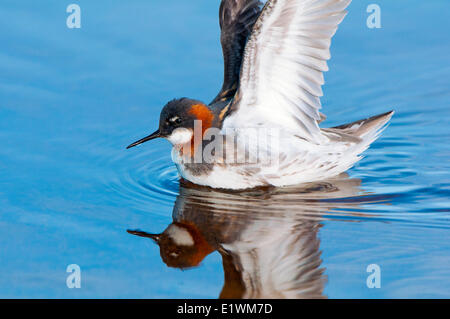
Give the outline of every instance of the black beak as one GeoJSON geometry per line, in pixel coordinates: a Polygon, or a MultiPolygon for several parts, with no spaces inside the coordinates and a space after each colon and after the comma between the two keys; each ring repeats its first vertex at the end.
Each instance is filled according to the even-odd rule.
{"type": "Polygon", "coordinates": [[[159,234],[152,234],[137,230],[127,230],[128,233],[134,235],[147,238],[151,238],[153,240],[157,243],[159,242],[161,235],[159,234]]]}
{"type": "Polygon", "coordinates": [[[158,130],[153,133],[133,143],[128,146],[127,145],[127,149],[131,148],[138,145],[150,140],[160,137],[161,137],[161,134],[159,130],[158,130]]]}

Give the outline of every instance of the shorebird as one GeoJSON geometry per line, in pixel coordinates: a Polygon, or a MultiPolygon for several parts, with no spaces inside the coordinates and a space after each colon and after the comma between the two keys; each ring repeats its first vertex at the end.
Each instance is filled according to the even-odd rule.
{"type": "MultiPolygon", "coordinates": [[[[363,203],[361,197],[355,197],[361,193],[360,180],[347,178],[345,173],[332,179],[290,187],[237,191],[212,189],[187,183],[180,183],[179,195],[174,204],[172,215],[172,223],[161,233],[150,233],[139,230],[127,230],[130,234],[151,239],[159,246],[161,259],[169,267],[184,269],[200,266],[204,259],[214,252],[218,252],[222,259],[224,277],[217,278],[225,283],[219,298],[324,298],[324,288],[327,280],[321,258],[319,231],[323,225],[324,216],[345,210],[356,210],[363,203]],[[354,201],[340,199],[354,197],[354,201]]],[[[351,216],[356,217],[362,213],[349,214],[349,221],[353,220],[351,216]]]]}
{"type": "Polygon", "coordinates": [[[336,127],[322,128],[318,125],[326,118],[320,111],[321,107],[322,86],[324,82],[323,72],[328,71],[327,61],[330,57],[331,39],[347,13],[346,9],[352,0],[268,0],[264,6],[257,0],[222,0],[219,13],[224,64],[224,81],[220,92],[208,105],[198,100],[187,98],[174,99],[165,105],[161,112],[159,127],[157,131],[128,146],[130,148],[158,137],[167,138],[173,145],[172,156],[182,178],[196,184],[217,188],[232,189],[243,189],[264,186],[288,186],[331,178],[349,169],[360,159],[362,154],[379,135],[393,115],[393,111],[336,127]],[[212,134],[221,147],[214,146],[206,159],[205,152],[207,144],[212,142],[212,134]],[[255,131],[265,131],[266,138],[255,135],[255,131]],[[235,160],[243,154],[245,161],[235,160]],[[256,156],[256,161],[247,159],[256,156]]]}

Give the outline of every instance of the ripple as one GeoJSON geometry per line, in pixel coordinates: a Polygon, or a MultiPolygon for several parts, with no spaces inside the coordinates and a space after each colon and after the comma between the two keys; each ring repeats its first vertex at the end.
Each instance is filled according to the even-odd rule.
{"type": "MultiPolygon", "coordinates": [[[[381,152],[372,148],[372,153],[355,168],[350,171],[350,177],[362,180],[362,188],[353,187],[332,187],[326,183],[316,183],[313,188],[269,191],[267,189],[211,196],[212,189],[200,190],[188,199],[198,201],[203,205],[213,197],[215,204],[211,206],[212,211],[231,211],[236,214],[248,210],[248,205],[256,205],[261,212],[290,209],[296,210],[303,205],[309,206],[306,213],[315,216],[320,213],[324,218],[337,219],[359,219],[386,222],[409,222],[418,224],[442,226],[448,222],[447,203],[433,199],[448,197],[448,189],[443,185],[431,187],[410,182],[419,176],[415,168],[406,164],[413,158],[410,148],[415,143],[405,143],[405,138],[388,138],[379,143],[379,149],[385,148],[387,144],[402,148],[397,152],[387,153],[393,157],[385,156],[385,151],[381,152]],[[350,190],[354,192],[342,192],[343,188],[350,190]],[[271,205],[268,205],[268,198],[272,198],[271,205]],[[398,145],[410,145],[405,149],[398,145]]],[[[156,141],[149,145],[144,145],[135,149],[125,150],[123,140],[129,141],[129,137],[117,136],[113,140],[111,136],[85,144],[82,150],[94,158],[96,169],[92,170],[93,178],[101,181],[114,204],[148,213],[167,216],[180,192],[179,175],[170,155],[170,145],[165,141],[156,141]],[[123,145],[116,142],[122,140],[123,145]]],[[[340,181],[345,184],[350,182],[340,181]]]]}
{"type": "Polygon", "coordinates": [[[176,196],[178,193],[178,180],[179,176],[176,168],[172,162],[163,157],[155,159],[148,163],[134,170],[128,172],[130,178],[142,187],[152,192],[165,196],[176,196]]]}
{"type": "Polygon", "coordinates": [[[109,189],[113,194],[118,196],[117,202],[123,205],[123,198],[128,206],[148,212],[152,210],[156,202],[162,206],[171,207],[179,191],[179,176],[177,170],[170,157],[170,148],[162,143],[156,143],[152,148],[146,147],[142,147],[139,149],[126,151],[123,147],[113,147],[102,151],[102,156],[98,156],[96,165],[104,169],[97,176],[108,190],[109,189]]]}

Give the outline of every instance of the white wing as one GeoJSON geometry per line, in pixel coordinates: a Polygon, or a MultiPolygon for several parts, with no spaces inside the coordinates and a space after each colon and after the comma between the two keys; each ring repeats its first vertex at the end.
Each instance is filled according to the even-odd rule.
{"type": "Polygon", "coordinates": [[[232,114],[224,121],[223,128],[240,128],[262,126],[280,127],[311,141],[318,141],[323,138],[319,128],[321,103],[319,98],[323,95],[321,87],[324,83],[323,72],[328,70],[326,61],[330,58],[331,39],[346,14],[345,9],[352,0],[268,0],[255,26],[246,46],[240,77],[240,88],[231,107],[232,114]]]}

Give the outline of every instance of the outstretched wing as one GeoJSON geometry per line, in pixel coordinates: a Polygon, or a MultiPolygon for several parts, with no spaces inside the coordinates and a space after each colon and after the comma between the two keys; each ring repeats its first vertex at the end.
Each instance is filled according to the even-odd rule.
{"type": "Polygon", "coordinates": [[[318,141],[323,138],[318,123],[321,119],[319,110],[321,107],[320,98],[323,94],[321,87],[324,83],[323,72],[328,71],[327,62],[330,56],[331,39],[346,14],[345,9],[352,0],[268,0],[255,26],[246,46],[240,77],[239,89],[229,111],[230,115],[224,122],[223,127],[240,128],[259,125],[277,127],[282,127],[303,138],[313,141],[318,141]]]}
{"type": "Polygon", "coordinates": [[[212,104],[218,101],[229,99],[233,97],[237,90],[242,59],[243,54],[246,42],[251,33],[253,27],[261,11],[262,3],[258,0],[222,0],[220,7],[219,19],[221,30],[221,42],[224,60],[224,79],[222,88],[218,95],[211,103],[212,104]]]}

